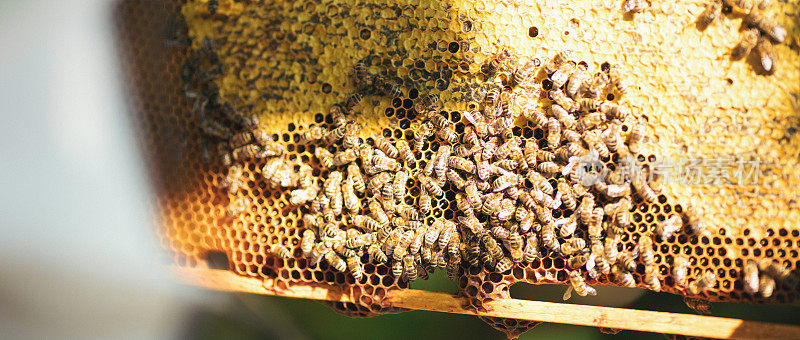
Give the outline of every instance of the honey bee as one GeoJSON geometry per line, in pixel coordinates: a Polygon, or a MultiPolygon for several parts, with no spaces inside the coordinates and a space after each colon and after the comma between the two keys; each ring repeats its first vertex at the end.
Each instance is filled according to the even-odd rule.
{"type": "Polygon", "coordinates": [[[348,150],[341,151],[334,155],[333,162],[333,166],[339,166],[351,163],[355,161],[358,157],[354,149],[346,149],[348,150]]]}
{"type": "Polygon", "coordinates": [[[399,261],[394,261],[396,262],[393,262],[391,267],[392,269],[392,273],[395,278],[400,279],[403,277],[404,270],[403,266],[403,262],[399,261]]]}
{"type": "Polygon", "coordinates": [[[397,97],[402,97],[403,93],[399,85],[391,81],[381,80],[379,86],[380,91],[387,96],[394,98],[397,97]]]}
{"type": "Polygon", "coordinates": [[[500,67],[505,60],[510,56],[510,52],[505,48],[493,56],[483,67],[483,72],[488,76],[493,76],[499,71],[500,67]]]}
{"type": "Polygon", "coordinates": [[[769,259],[765,258],[758,261],[757,265],[759,270],[765,273],[775,279],[782,281],[789,277],[791,273],[788,268],[779,262],[769,259]]]}
{"type": "Polygon", "coordinates": [[[422,176],[420,179],[421,184],[424,189],[431,194],[432,194],[437,197],[441,197],[444,193],[441,187],[431,178],[426,176],[422,176]]]}
{"type": "Polygon", "coordinates": [[[274,244],[271,249],[272,254],[281,258],[286,259],[291,257],[291,253],[285,246],[278,244],[274,244]]]}
{"type": "Polygon", "coordinates": [[[348,164],[346,171],[347,171],[348,180],[349,178],[352,182],[354,190],[358,192],[364,192],[366,188],[366,184],[365,183],[360,169],[357,164],[353,163],[348,164]]]}
{"type": "MultiPolygon", "coordinates": [[[[610,79],[610,83],[616,88],[618,92],[622,95],[626,94],[628,87],[628,83],[623,79],[623,75],[624,71],[616,64],[611,66],[608,74],[610,79]]],[[[640,0],[632,0],[635,1],[642,1],[640,0]]]]}
{"type": "Polygon", "coordinates": [[[388,258],[385,253],[381,250],[381,247],[377,244],[372,244],[367,248],[367,252],[371,259],[380,263],[384,263],[388,262],[388,258]]]}
{"type": "Polygon", "coordinates": [[[523,262],[529,263],[533,261],[541,256],[538,249],[538,241],[536,235],[531,233],[526,236],[525,241],[525,247],[523,253],[523,262]]]}
{"type": "Polygon", "coordinates": [[[558,67],[557,70],[550,75],[550,78],[553,84],[553,88],[559,88],[566,84],[570,77],[575,71],[576,67],[576,63],[573,61],[567,61],[558,67]]]}
{"type": "Polygon", "coordinates": [[[332,167],[334,163],[333,158],[333,154],[325,148],[317,147],[315,150],[315,156],[320,162],[323,167],[328,168],[332,167]]]}
{"type": "Polygon", "coordinates": [[[574,112],[578,107],[578,103],[569,97],[560,89],[553,89],[548,92],[548,98],[552,100],[556,104],[560,106],[568,112],[574,112]]]}
{"type": "Polygon", "coordinates": [[[365,245],[365,240],[362,233],[355,229],[346,229],[345,236],[345,246],[352,249],[357,249],[365,245]]]}
{"type": "Polygon", "coordinates": [[[711,306],[710,302],[705,300],[694,298],[688,297],[684,297],[684,303],[691,309],[699,313],[704,314],[710,314],[711,306]]]}
{"type": "Polygon", "coordinates": [[[749,54],[752,49],[756,46],[760,33],[757,28],[751,28],[742,33],[740,42],[734,47],[731,53],[732,59],[737,60],[742,58],[749,54]]]}
{"type": "Polygon", "coordinates": [[[251,202],[248,198],[242,197],[231,203],[228,207],[226,213],[228,217],[233,217],[237,216],[246,210],[249,206],[251,202]]]}
{"type": "Polygon", "coordinates": [[[347,267],[357,282],[359,282],[363,279],[364,273],[362,265],[358,256],[354,256],[346,258],[346,263],[347,267]]]}
{"type": "Polygon", "coordinates": [[[345,101],[344,103],[344,107],[345,111],[351,111],[354,107],[360,103],[363,97],[363,95],[359,93],[354,93],[350,95],[349,95],[345,101]]]}
{"type": "Polygon", "coordinates": [[[591,254],[594,255],[594,260],[597,268],[604,274],[609,274],[611,269],[610,263],[607,260],[605,256],[605,249],[602,244],[598,243],[593,243],[591,247],[591,254]]]}
{"type": "Polygon", "coordinates": [[[635,263],[636,254],[632,254],[631,252],[625,251],[626,252],[619,253],[617,257],[616,263],[620,268],[625,270],[631,272],[636,270],[636,261],[635,263]]]}
{"type": "Polygon", "coordinates": [[[334,171],[329,174],[328,178],[324,181],[323,186],[323,190],[326,195],[330,198],[334,197],[336,192],[341,190],[341,185],[343,176],[341,172],[337,171],[334,171]]]}
{"type": "Polygon", "coordinates": [[[435,94],[427,94],[421,98],[415,108],[416,108],[417,112],[425,112],[431,109],[435,103],[439,100],[439,96],[435,94]]]}
{"type": "Polygon", "coordinates": [[[684,213],[685,221],[689,228],[692,233],[697,235],[701,235],[707,232],[707,226],[705,222],[701,216],[701,212],[697,205],[691,204],[686,207],[684,213]]]}
{"type": "Polygon", "coordinates": [[[487,253],[495,262],[500,260],[503,256],[503,250],[492,236],[485,233],[481,238],[481,242],[487,251],[487,253]]]}
{"type": "Polygon", "coordinates": [[[578,295],[583,296],[588,296],[586,295],[594,296],[597,294],[596,290],[592,287],[586,284],[584,279],[579,270],[569,270],[568,272],[571,285],[574,290],[578,295]]]}
{"type": "Polygon", "coordinates": [[[682,256],[678,256],[674,258],[672,270],[673,279],[678,287],[683,287],[686,285],[688,268],[688,260],[682,256]]]}
{"type": "Polygon", "coordinates": [[[544,65],[544,70],[548,75],[554,73],[561,65],[565,63],[571,58],[572,52],[571,50],[562,50],[555,55],[549,62],[544,65]]]}
{"type": "Polygon", "coordinates": [[[424,215],[428,215],[431,213],[432,207],[432,198],[428,192],[423,188],[420,193],[419,200],[420,212],[424,215]]]}
{"type": "Polygon", "coordinates": [[[316,239],[316,234],[311,229],[307,229],[303,232],[300,244],[302,253],[306,257],[310,257],[314,247],[316,239]]]}
{"type": "Polygon", "coordinates": [[[393,183],[389,182],[384,184],[381,191],[381,195],[380,199],[385,212],[390,215],[394,214],[396,207],[394,195],[393,183]]]}
{"type": "Polygon", "coordinates": [[[542,224],[541,236],[541,240],[544,246],[552,251],[557,252],[560,250],[561,246],[555,236],[555,226],[551,222],[542,224]]]}
{"type": "Polygon", "coordinates": [[[513,267],[514,263],[512,260],[507,257],[503,257],[499,260],[498,260],[495,266],[494,270],[498,273],[503,273],[509,270],[513,267]]]}
{"type": "Polygon", "coordinates": [[[682,222],[681,218],[677,215],[672,215],[664,221],[658,222],[656,227],[655,232],[660,238],[662,240],[667,240],[676,232],[682,227],[682,222]]]}
{"type": "Polygon", "coordinates": [[[410,147],[408,142],[404,140],[399,140],[394,144],[402,160],[404,160],[407,164],[411,164],[416,160],[415,155],[412,151],[410,147]]]}
{"type": "Polygon", "coordinates": [[[657,270],[656,266],[645,267],[645,273],[643,277],[643,282],[647,285],[650,290],[657,291],[661,291],[661,282],[658,276],[657,270]]]}
{"type": "Polygon", "coordinates": [[[318,189],[313,187],[306,188],[293,190],[290,193],[290,205],[298,205],[306,203],[314,199],[318,193],[318,189]]]}
{"type": "Polygon", "coordinates": [[[375,141],[375,147],[382,151],[388,157],[396,159],[399,155],[399,151],[391,141],[387,139],[382,137],[378,137],[375,141]]]}
{"type": "Polygon", "coordinates": [[[388,157],[380,153],[378,153],[372,157],[372,164],[368,165],[366,171],[367,174],[370,175],[380,172],[389,171],[396,171],[400,166],[398,162],[394,159],[388,157]]]}
{"type": "Polygon", "coordinates": [[[533,122],[536,126],[540,126],[545,127],[548,121],[548,120],[544,113],[541,110],[529,107],[527,107],[523,110],[523,114],[526,119],[533,122]]]}
{"type": "Polygon", "coordinates": [[[777,24],[774,19],[764,15],[760,10],[751,10],[744,19],[745,22],[752,27],[756,27],[767,35],[777,43],[782,43],[785,39],[787,33],[785,29],[777,24]]]}
{"type": "Polygon", "coordinates": [[[440,249],[445,249],[450,242],[451,242],[451,238],[457,238],[459,237],[457,229],[457,225],[451,221],[447,220],[448,221],[444,221],[444,225],[438,238],[438,244],[440,249]]]}
{"type": "Polygon", "coordinates": [[[710,0],[705,4],[705,8],[698,18],[697,22],[703,27],[707,27],[721,15],[723,5],[721,0],[710,0]]]}
{"type": "Polygon", "coordinates": [[[453,280],[457,280],[458,278],[458,273],[459,267],[461,263],[461,257],[457,257],[453,256],[455,257],[450,257],[446,264],[446,273],[449,279],[453,280]]]}
{"type": "Polygon", "coordinates": [[[771,297],[775,288],[776,283],[774,279],[768,275],[763,275],[759,280],[758,290],[762,297],[767,298],[771,297]]]}
{"type": "Polygon", "coordinates": [[[354,214],[358,214],[360,210],[360,202],[354,191],[354,186],[351,178],[349,177],[343,181],[341,190],[343,198],[343,203],[347,210],[354,214]]]}
{"type": "Polygon", "coordinates": [[[383,209],[382,205],[376,200],[371,200],[368,205],[370,212],[371,217],[376,221],[382,226],[388,226],[390,223],[389,217],[383,209]]]}
{"type": "Polygon", "coordinates": [[[614,234],[612,235],[608,235],[605,239],[604,252],[605,258],[611,265],[616,264],[619,253],[618,246],[620,239],[619,234],[614,234]]]}
{"type": "Polygon", "coordinates": [[[618,266],[611,266],[611,273],[614,277],[615,281],[621,286],[628,287],[635,287],[635,281],[632,274],[630,272],[623,269],[618,266]]]}
{"type": "Polygon", "coordinates": [[[604,114],[600,112],[595,112],[586,115],[580,118],[575,125],[575,129],[580,132],[596,128],[606,120],[606,118],[604,114]]]}
{"type": "Polygon", "coordinates": [[[448,163],[452,150],[451,146],[447,145],[442,145],[438,149],[434,158],[434,170],[437,178],[442,179],[446,178],[446,172],[448,168],[448,163]]]}
{"type": "Polygon", "coordinates": [[[259,145],[249,144],[235,149],[231,153],[232,158],[237,161],[242,160],[253,158],[259,155],[262,149],[259,145]]]}
{"type": "Polygon", "coordinates": [[[569,239],[562,244],[560,249],[561,254],[567,257],[576,254],[585,253],[586,249],[586,241],[581,238],[574,237],[569,239]]]}
{"type": "MultiPolygon", "coordinates": [[[[567,258],[566,264],[567,268],[575,270],[580,268],[586,265],[589,261],[591,254],[587,253],[581,253],[576,255],[572,255],[567,258]]],[[[562,253],[565,248],[562,244],[562,253]]]]}
{"type": "Polygon", "coordinates": [[[414,131],[413,145],[413,149],[418,152],[421,152],[423,146],[427,138],[433,135],[434,131],[433,124],[429,121],[425,121],[420,125],[418,129],[414,131]]]}
{"type": "Polygon", "coordinates": [[[694,281],[688,284],[686,291],[689,295],[697,295],[711,288],[715,285],[716,281],[716,276],[713,271],[707,270],[709,271],[704,272],[701,277],[694,281]]]}
{"type": "Polygon", "coordinates": [[[446,117],[434,111],[430,116],[431,121],[434,125],[436,128],[440,129],[449,127],[451,123],[450,122],[446,117]]]}
{"type": "Polygon", "coordinates": [[[759,269],[755,261],[751,260],[747,260],[743,270],[743,274],[744,290],[751,294],[756,294],[759,290],[759,269]]]}
{"type": "MultiPolygon", "coordinates": [[[[460,145],[456,145],[453,149],[453,156],[462,158],[466,158],[471,156],[477,153],[481,149],[480,146],[474,146],[470,148],[466,147],[468,146],[464,144],[458,144],[460,145]]],[[[448,162],[449,164],[449,159],[448,162]]]]}
{"type": "Polygon", "coordinates": [[[518,175],[510,173],[498,177],[493,181],[491,185],[494,192],[502,191],[508,188],[513,185],[516,185],[518,182],[518,175]]]}
{"type": "Polygon", "coordinates": [[[586,82],[588,81],[587,66],[583,63],[579,63],[575,66],[574,70],[570,76],[565,88],[566,93],[573,98],[577,98],[580,90],[584,87],[586,82]]]}
{"type": "Polygon", "coordinates": [[[762,36],[758,38],[756,47],[761,65],[764,70],[769,73],[773,73],[774,71],[776,58],[777,56],[773,48],[773,44],[771,42],[768,38],[762,36]]]}
{"type": "Polygon", "coordinates": [[[639,258],[646,267],[651,267],[655,265],[655,254],[653,250],[653,245],[652,240],[648,237],[642,236],[639,240],[637,245],[637,249],[639,256],[639,258]]]}
{"type": "Polygon", "coordinates": [[[448,128],[443,128],[445,129],[441,129],[435,130],[435,133],[438,138],[448,143],[456,143],[458,140],[458,136],[452,129],[448,128]]]}
{"type": "Polygon", "coordinates": [[[476,168],[475,163],[467,159],[457,156],[450,156],[448,159],[448,166],[451,168],[463,171],[470,174],[475,173],[476,168]]]}
{"type": "Polygon", "coordinates": [[[559,144],[561,140],[561,124],[558,120],[554,118],[550,118],[548,122],[547,129],[548,132],[547,137],[547,143],[549,148],[554,150],[559,144]]]}
{"type": "Polygon", "coordinates": [[[557,164],[553,162],[542,162],[538,164],[537,165],[536,169],[540,172],[544,174],[549,176],[560,172],[562,168],[562,167],[557,164]]]}
{"type": "Polygon", "coordinates": [[[621,200],[619,205],[614,213],[614,220],[619,228],[625,229],[630,226],[630,201],[626,199],[621,200]]]}
{"type": "Polygon", "coordinates": [[[380,193],[380,188],[382,188],[384,184],[389,182],[392,180],[392,176],[387,172],[381,172],[369,178],[366,189],[370,191],[376,195],[380,193]]]}
{"type": "Polygon", "coordinates": [[[532,60],[530,60],[525,63],[517,67],[512,76],[513,85],[518,86],[528,82],[535,70],[538,65],[532,60]]]}
{"type": "Polygon", "coordinates": [[[402,258],[403,268],[403,277],[408,281],[415,281],[418,277],[418,272],[416,266],[415,259],[414,261],[414,256],[410,255],[406,255],[402,258]]]}

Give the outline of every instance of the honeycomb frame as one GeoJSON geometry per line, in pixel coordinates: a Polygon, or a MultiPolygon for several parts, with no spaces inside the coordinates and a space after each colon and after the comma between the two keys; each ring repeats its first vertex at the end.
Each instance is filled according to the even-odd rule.
{"type": "MultiPolygon", "coordinates": [[[[632,242],[640,228],[653,228],[653,222],[664,218],[664,210],[679,211],[678,205],[696,195],[733,195],[744,208],[738,211],[725,210],[725,199],[707,198],[709,219],[734,221],[718,228],[713,236],[689,237],[683,235],[657,245],[657,261],[665,283],[664,291],[682,294],[670,286],[666,269],[672,253],[689,254],[695,274],[705,268],[715,268],[721,280],[718,288],[698,296],[713,301],[731,301],[797,303],[797,292],[777,289],[773,301],[762,300],[741,291],[740,269],[744,260],[772,256],[782,259],[796,273],[800,261],[791,262],[800,248],[797,212],[788,210],[798,177],[789,170],[797,161],[791,145],[796,138],[791,130],[750,134],[756,126],[796,126],[797,97],[791,85],[800,72],[787,66],[798,60],[796,42],[777,47],[782,67],[772,76],[755,75],[748,63],[730,64],[728,72],[699,68],[700,74],[665,75],[669,56],[638,51],[636,65],[660,75],[671,91],[661,90],[655,82],[640,82],[638,93],[623,99],[640,112],[662,113],[660,118],[643,115],[651,137],[639,157],[645,164],[689,151],[705,153],[710,148],[728,155],[740,153],[737,145],[770,147],[768,176],[749,188],[726,185],[667,186],[658,210],[639,203],[633,207],[635,226],[625,234],[632,242]],[[683,131],[700,117],[733,125],[736,130],[714,127],[693,141],[683,131]],[[682,102],[694,105],[695,117],[690,118],[664,110],[682,102]],[[714,94],[731,101],[721,117],[714,117],[714,94]],[[786,89],[763,107],[748,106],[774,93],[760,89],[786,89]],[[741,122],[739,109],[752,114],[751,122],[741,122]],[[771,226],[762,229],[756,221],[769,221],[771,226]],[[750,96],[731,97],[749,90],[750,96]],[[759,201],[768,196],[768,205],[759,201]]],[[[351,276],[333,271],[324,264],[309,267],[298,251],[298,215],[287,210],[287,194],[270,188],[255,172],[264,162],[250,162],[246,193],[258,206],[233,219],[223,217],[228,198],[215,187],[225,172],[221,165],[203,165],[199,152],[202,148],[197,126],[191,118],[191,104],[180,92],[180,66],[188,48],[163,42],[172,37],[180,9],[180,3],[122,2],[117,12],[122,53],[133,97],[131,101],[157,192],[154,204],[158,215],[162,246],[171,250],[178,265],[205,267],[210,253],[223,252],[229,257],[231,269],[243,276],[276,278],[273,290],[284,290],[299,282],[325,282],[350,289],[355,304],[333,307],[350,315],[365,316],[398,311],[381,303],[389,291],[407,286],[386,275],[391,270],[383,265],[365,265],[368,285],[357,285],[351,276]],[[294,258],[285,260],[269,255],[268,247],[279,243],[291,248],[294,258]]],[[[562,3],[539,10],[565,11],[552,26],[519,13],[532,13],[538,10],[523,5],[512,23],[495,27],[496,18],[508,12],[507,4],[475,3],[474,8],[461,8],[456,4],[438,13],[439,18],[424,15],[427,4],[381,6],[380,2],[368,2],[357,7],[344,4],[324,6],[306,2],[290,8],[272,7],[270,11],[284,20],[272,21],[270,43],[280,51],[272,60],[274,66],[286,63],[288,71],[272,79],[263,109],[272,121],[277,141],[296,141],[306,125],[324,122],[326,109],[352,89],[346,80],[347,65],[331,72],[316,62],[318,72],[303,70],[313,53],[330,52],[299,40],[299,32],[318,34],[326,15],[339,18],[341,25],[332,25],[326,37],[345,34],[351,43],[368,45],[364,50],[345,54],[340,63],[370,60],[370,64],[390,65],[407,88],[423,87],[438,92],[443,101],[456,103],[445,111],[455,124],[459,119],[458,112],[485,93],[487,86],[470,78],[501,44],[521,53],[532,45],[546,51],[548,57],[562,47],[583,43],[567,40],[568,34],[597,37],[601,31],[566,19],[580,17],[587,9],[562,3]],[[391,41],[392,26],[404,21],[408,27],[424,27],[421,18],[436,24],[428,27],[445,39],[426,38],[418,32],[402,42],[397,36],[391,42],[412,57],[389,53],[382,59],[368,51],[391,41]],[[301,58],[293,59],[282,52],[291,48],[293,42],[310,47],[301,58]],[[279,90],[319,96],[312,104],[298,96],[284,97],[275,94],[279,90]],[[305,14],[318,17],[312,28],[301,24],[305,14]],[[413,49],[417,46],[431,47],[430,59],[413,49]],[[425,78],[437,73],[450,75],[448,80],[425,78]],[[448,60],[446,56],[456,54],[472,62],[448,60]],[[522,48],[509,41],[528,39],[522,48]],[[543,39],[531,37],[534,26],[543,39]],[[364,24],[367,18],[375,18],[377,25],[364,24]],[[347,8],[354,22],[341,15],[347,8]],[[303,83],[317,84],[301,91],[303,83]],[[398,13],[398,23],[388,20],[398,13]],[[279,134],[283,128],[292,134],[279,134]],[[470,93],[459,98],[455,93],[470,93]]],[[[468,297],[472,306],[481,309],[490,300],[508,297],[508,287],[517,282],[540,283],[567,283],[556,259],[544,257],[539,266],[516,267],[502,275],[464,267],[458,281],[460,293],[468,297]]],[[[699,3],[682,3],[670,8],[664,5],[626,21],[606,5],[599,9],[621,37],[632,39],[635,49],[645,49],[661,44],[674,48],[676,43],[652,33],[652,26],[663,24],[659,18],[699,12],[699,3]]],[[[414,128],[415,121],[397,114],[407,103],[367,97],[357,121],[364,125],[362,136],[405,137],[401,129],[379,129],[380,125],[414,128]]],[[[734,45],[730,19],[723,24],[682,34],[696,37],[711,47],[688,54],[693,61],[719,59],[714,53],[734,45]]],[[[587,62],[598,66],[600,60],[630,61],[635,58],[589,48],[593,54],[581,55],[587,62]]],[[[222,2],[220,15],[233,17],[245,11],[246,3],[222,2]]],[[[314,154],[296,149],[292,151],[298,160],[309,161],[314,154]]],[[[799,28],[780,17],[780,21],[796,37],[799,28]]],[[[798,15],[792,3],[780,2],[786,13],[798,15]]],[[[226,79],[232,89],[249,86],[226,79]]],[[[687,15],[668,27],[693,20],[687,15]]],[[[447,208],[437,214],[447,216],[447,208]]]]}

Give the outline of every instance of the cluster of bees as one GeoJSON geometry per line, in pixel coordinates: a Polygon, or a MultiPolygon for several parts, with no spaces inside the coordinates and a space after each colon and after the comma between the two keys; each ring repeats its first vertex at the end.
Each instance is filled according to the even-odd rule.
{"type": "Polygon", "coordinates": [[[764,13],[772,2],[768,0],[762,0],[756,4],[753,0],[710,0],[698,19],[698,23],[704,27],[711,24],[724,12],[734,12],[743,16],[746,29],[741,34],[741,41],[731,50],[731,59],[738,60],[744,58],[752,52],[756,53],[761,67],[766,72],[770,74],[775,72],[776,55],[773,48],[773,44],[780,44],[785,40],[787,31],[777,24],[775,20],[764,13]]]}
{"type": "MultiPolygon", "coordinates": [[[[300,245],[303,253],[313,265],[324,259],[332,268],[341,272],[349,271],[358,282],[363,279],[362,257],[366,254],[372,262],[387,264],[395,277],[408,282],[420,277],[427,278],[428,272],[436,268],[446,268],[453,278],[460,263],[460,257],[456,262],[451,254],[459,252],[459,237],[456,224],[452,221],[436,220],[428,226],[422,219],[431,211],[431,198],[420,198],[419,207],[404,201],[411,174],[402,166],[416,162],[416,155],[406,140],[393,141],[383,138],[363,140],[357,137],[360,125],[346,119],[364,95],[375,95],[398,97],[403,94],[399,86],[379,76],[369,73],[365,64],[359,62],[352,73],[357,92],[348,96],[344,102],[333,106],[330,112],[332,123],[330,128],[313,125],[300,138],[301,143],[313,144],[315,157],[321,168],[328,172],[320,190],[301,194],[298,190],[291,192],[291,204],[310,203],[310,211],[303,216],[304,231],[300,245]],[[344,222],[344,229],[339,222],[344,222]]],[[[436,102],[436,96],[428,95],[420,99],[420,104],[436,102]]],[[[420,150],[422,145],[415,141],[414,150],[420,150]]]]}
{"type": "MultiPolygon", "coordinates": [[[[640,262],[645,268],[641,283],[656,291],[662,290],[654,250],[654,241],[668,240],[682,230],[694,235],[710,234],[698,208],[691,206],[658,222],[656,229],[639,237],[634,248],[624,251],[620,244],[623,231],[630,227],[634,195],[647,203],[657,202],[662,187],[634,159],[643,141],[644,127],[634,122],[624,132],[623,125],[632,113],[612,100],[629,90],[621,66],[605,63],[592,75],[586,63],[571,60],[571,51],[561,51],[543,64],[539,59],[514,57],[505,49],[483,64],[482,71],[494,85],[478,105],[471,105],[462,115],[465,125],[461,134],[436,107],[440,98],[432,93],[418,98],[414,107],[419,123],[410,139],[358,138],[361,126],[348,118],[365,95],[402,97],[400,85],[371,72],[360,61],[352,71],[356,92],[331,108],[329,125],[311,125],[298,140],[313,152],[324,179],[315,177],[309,164],[294,164],[286,159],[286,147],[260,126],[257,116],[243,114],[221,101],[213,80],[223,72],[212,42],[206,39],[184,65],[185,94],[196,103],[193,108],[206,141],[216,142],[219,159],[228,172],[218,185],[233,197],[226,213],[231,218],[246,210],[252,203],[238,194],[246,185],[242,163],[253,158],[268,158],[260,172],[273,188],[291,189],[290,204],[304,207],[301,249],[312,265],[324,261],[336,271],[349,272],[359,282],[364,279],[363,261],[387,264],[396,278],[407,282],[426,277],[435,269],[444,269],[455,280],[463,263],[501,273],[550,254],[564,258],[570,283],[565,299],[574,291],[581,296],[597,294],[585,281],[606,275],[621,286],[634,287],[637,283],[633,274],[640,262]],[[452,191],[457,211],[451,220],[432,216],[433,198],[443,198],[446,190],[452,191]],[[544,109],[518,90],[536,85],[537,73],[545,76],[540,86],[548,94],[544,109]],[[542,140],[520,136],[513,131],[521,119],[546,133],[542,140]],[[420,188],[417,200],[405,196],[409,185],[420,188]],[[426,146],[434,153],[430,159],[420,156],[426,146]],[[412,174],[410,170],[419,158],[421,166],[412,174]]],[[[797,280],[778,261],[747,261],[743,271],[744,290],[770,298],[777,282],[795,285],[797,280]]],[[[670,270],[675,283],[690,295],[698,295],[716,284],[716,274],[709,270],[690,278],[688,258],[676,256],[670,270]]],[[[279,243],[270,250],[276,256],[289,259],[291,251],[279,243]]],[[[687,305],[706,310],[700,302],[687,298],[687,305]]]]}

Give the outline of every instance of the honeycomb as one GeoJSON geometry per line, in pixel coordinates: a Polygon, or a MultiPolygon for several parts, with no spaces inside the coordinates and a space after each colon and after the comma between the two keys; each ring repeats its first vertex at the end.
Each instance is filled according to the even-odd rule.
{"type": "MultiPolygon", "coordinates": [[[[210,257],[225,253],[229,269],[243,276],[275,279],[269,289],[280,291],[302,282],[322,282],[342,287],[352,295],[353,303],[325,303],[334,309],[351,317],[403,312],[383,303],[392,290],[408,288],[408,282],[394,278],[388,265],[365,262],[363,280],[331,268],[325,261],[312,265],[300,252],[304,208],[289,204],[290,191],[273,188],[260,172],[269,159],[250,159],[243,163],[244,187],[234,196],[217,187],[229,170],[215,159],[208,162],[204,150],[211,148],[196,118],[196,103],[184,96],[181,70],[188,55],[202,48],[202,36],[215,41],[224,71],[216,82],[221,100],[241,110],[256,114],[272,140],[285,145],[289,162],[313,165],[315,176],[324,176],[310,148],[297,142],[309,127],[332,123],[329,108],[356,92],[350,73],[357,63],[365,63],[374,72],[401,85],[402,97],[365,96],[348,118],[361,125],[359,135],[365,141],[382,136],[391,140],[411,139],[421,123],[414,105],[426,94],[438,94],[441,114],[463,129],[462,112],[479,103],[496,84],[488,80],[480,68],[505,47],[515,56],[538,57],[545,61],[566,48],[576,51],[573,57],[597,71],[605,63],[625,65],[632,90],[613,101],[630,107],[635,122],[645,127],[645,137],[636,157],[643,168],[658,169],[664,161],[683,160],[686,164],[759,164],[758,176],[742,186],[728,168],[708,182],[664,180],[663,190],[654,205],[635,198],[631,210],[632,225],[621,233],[622,250],[632,250],[638,240],[672,213],[681,214],[689,202],[702,208],[713,233],[697,237],[681,231],[675,237],[655,242],[655,260],[663,292],[688,295],[675,284],[669,270],[678,253],[689,259],[691,279],[710,269],[717,275],[715,287],[694,296],[711,301],[797,303],[798,291],[779,285],[769,300],[743,291],[742,271],[748,260],[776,259],[796,273],[800,234],[796,207],[798,176],[793,170],[799,158],[797,135],[800,83],[798,3],[776,2],[777,21],[790,32],[785,44],[773,47],[780,61],[772,75],[759,74],[758,60],[732,63],[725,54],[739,41],[738,26],[726,15],[704,30],[694,29],[693,22],[703,10],[703,2],[660,3],[632,17],[623,17],[616,3],[601,1],[589,5],[560,1],[539,4],[474,2],[392,4],[383,1],[271,3],[220,1],[123,2],[117,7],[118,36],[131,95],[130,101],[156,189],[154,203],[163,248],[170,250],[177,265],[211,267],[210,257]],[[240,196],[253,202],[238,216],[228,217],[225,210],[240,196]],[[291,251],[289,259],[276,256],[273,250],[279,244],[291,251]]],[[[569,284],[563,257],[545,253],[541,258],[501,273],[462,264],[457,279],[460,295],[467,297],[472,308],[485,309],[488,301],[509,297],[509,287],[517,282],[569,284]]],[[[486,322],[514,337],[537,324],[519,320],[481,317],[486,322]]],[[[452,220],[456,213],[451,189],[442,199],[434,198],[431,217],[452,220]]],[[[545,133],[530,122],[514,128],[517,135],[542,139],[545,133]]],[[[429,143],[409,170],[422,169],[435,153],[429,143]]],[[[402,201],[414,201],[421,191],[416,182],[402,201]]],[[[644,267],[640,263],[632,274],[641,289],[644,267]]],[[[529,95],[545,101],[538,86],[531,86],[529,95]]],[[[614,284],[602,275],[588,284],[614,284]]]]}

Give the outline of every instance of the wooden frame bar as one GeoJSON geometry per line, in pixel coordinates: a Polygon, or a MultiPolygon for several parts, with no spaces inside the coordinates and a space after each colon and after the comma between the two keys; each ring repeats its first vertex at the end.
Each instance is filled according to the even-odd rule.
{"type": "MultiPolygon", "coordinates": [[[[388,298],[392,306],[410,309],[483,316],[510,318],[546,322],[684,335],[728,339],[789,339],[800,338],[800,327],[728,318],[595,306],[510,299],[494,301],[490,305],[494,310],[487,312],[478,312],[463,308],[463,299],[444,293],[410,289],[391,292],[388,298]]],[[[293,285],[290,290],[278,292],[265,288],[265,282],[259,279],[240,276],[230,271],[173,267],[173,272],[185,283],[209,289],[227,291],[331,301],[351,302],[350,297],[335,286],[324,284],[313,284],[293,285]]]]}

